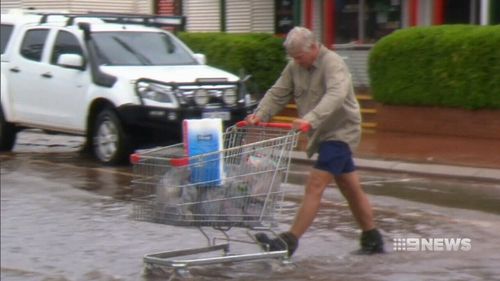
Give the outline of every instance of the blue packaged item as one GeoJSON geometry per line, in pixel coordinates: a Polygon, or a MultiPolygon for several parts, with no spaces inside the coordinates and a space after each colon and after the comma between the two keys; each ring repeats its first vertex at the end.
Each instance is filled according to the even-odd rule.
{"type": "Polygon", "coordinates": [[[220,186],[223,173],[223,163],[222,158],[223,140],[222,119],[213,118],[207,119],[184,119],[183,126],[184,146],[190,162],[191,174],[191,183],[202,183],[208,186],[220,186]]]}

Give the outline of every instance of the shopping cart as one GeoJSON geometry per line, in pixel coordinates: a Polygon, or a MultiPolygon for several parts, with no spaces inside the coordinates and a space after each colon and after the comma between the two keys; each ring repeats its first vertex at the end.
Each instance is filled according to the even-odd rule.
{"type": "Polygon", "coordinates": [[[142,258],[147,268],[158,266],[187,271],[189,266],[273,258],[288,261],[287,249],[276,251],[264,251],[254,237],[251,231],[267,231],[276,237],[277,217],[285,194],[281,184],[287,181],[292,149],[296,146],[300,131],[292,130],[291,124],[275,123],[260,123],[254,127],[243,121],[227,129],[223,135],[224,148],[222,150],[189,157],[185,156],[185,146],[181,144],[140,152],[132,155],[131,160],[134,165],[133,196],[133,217],[137,220],[177,226],[197,227],[205,237],[208,245],[203,247],[147,254],[142,258]],[[232,227],[247,228],[245,238],[231,239],[228,233],[232,227]],[[252,245],[250,252],[236,253],[230,251],[230,246],[236,243],[252,245]],[[212,238],[205,228],[222,233],[221,237],[212,238]],[[216,251],[223,251],[216,256],[205,255],[216,251]]]}

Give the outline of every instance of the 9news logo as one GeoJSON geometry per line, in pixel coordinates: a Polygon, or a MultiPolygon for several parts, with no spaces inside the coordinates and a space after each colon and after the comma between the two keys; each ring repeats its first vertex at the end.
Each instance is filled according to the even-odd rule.
{"type": "Polygon", "coordinates": [[[406,251],[413,252],[424,251],[441,252],[450,251],[448,252],[457,251],[470,251],[472,247],[471,238],[393,238],[393,251],[406,251]]]}

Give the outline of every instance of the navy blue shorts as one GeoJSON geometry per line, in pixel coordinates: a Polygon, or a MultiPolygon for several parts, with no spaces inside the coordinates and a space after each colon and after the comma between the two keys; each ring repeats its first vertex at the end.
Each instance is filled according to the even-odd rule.
{"type": "Polygon", "coordinates": [[[334,175],[338,175],[352,172],[356,170],[352,156],[352,153],[348,144],[344,142],[340,141],[326,141],[319,144],[318,158],[316,162],[314,167],[317,169],[329,172],[334,175]]]}

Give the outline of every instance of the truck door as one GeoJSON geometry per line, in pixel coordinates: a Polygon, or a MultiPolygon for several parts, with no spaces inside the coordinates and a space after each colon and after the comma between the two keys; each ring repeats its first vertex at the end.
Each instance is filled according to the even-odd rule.
{"type": "Polygon", "coordinates": [[[83,64],[83,68],[75,68],[59,65],[58,60],[61,55],[68,54],[79,55],[85,61],[84,51],[81,44],[75,34],[64,30],[58,30],[54,39],[46,67],[46,73],[51,76],[45,78],[40,85],[41,90],[45,93],[46,97],[49,102],[46,106],[50,108],[50,116],[53,121],[58,127],[78,130],[83,131],[85,126],[86,112],[88,108],[88,103],[86,95],[90,84],[92,83],[88,67],[83,64]]]}
{"type": "Polygon", "coordinates": [[[22,40],[17,47],[18,53],[11,56],[11,64],[6,72],[9,82],[8,86],[12,101],[14,114],[17,122],[35,123],[39,124],[47,120],[47,109],[39,105],[43,103],[44,96],[40,90],[39,85],[43,77],[40,71],[46,40],[50,31],[48,28],[36,27],[27,30],[23,35],[22,40]]]}

